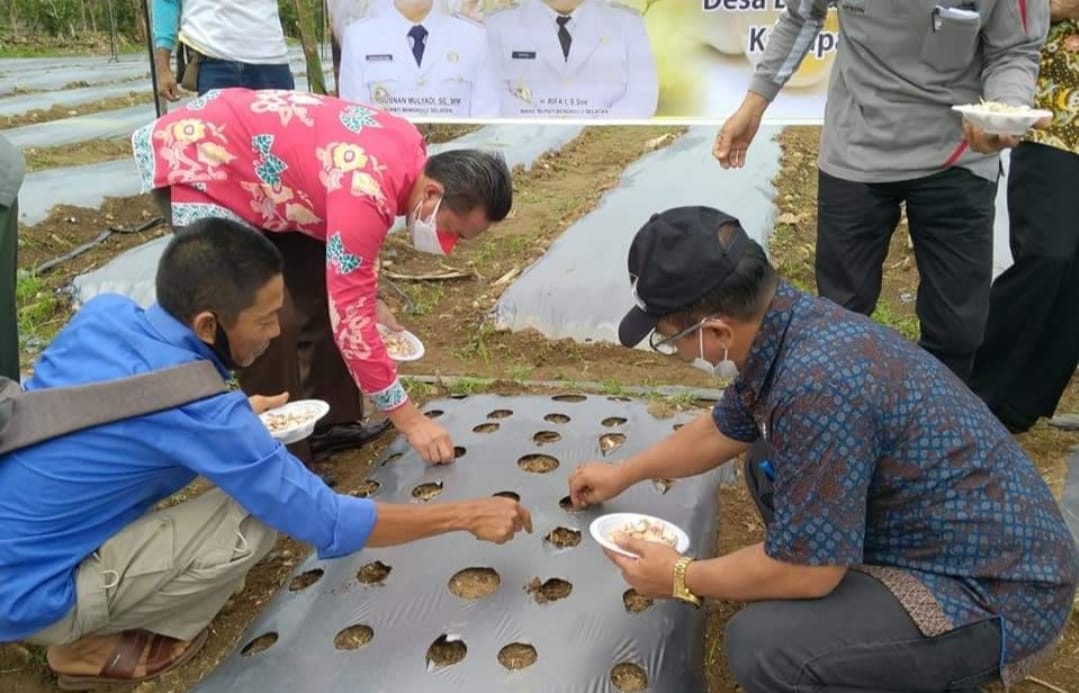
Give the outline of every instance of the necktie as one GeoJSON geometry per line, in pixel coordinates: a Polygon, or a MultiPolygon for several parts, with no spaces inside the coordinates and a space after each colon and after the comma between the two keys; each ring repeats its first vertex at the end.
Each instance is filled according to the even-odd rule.
{"type": "Polygon", "coordinates": [[[558,31],[558,35],[565,61],[568,61],[568,57],[572,39],[570,34],[565,25],[572,19],[568,16],[560,16],[555,19],[559,27],[558,31]]]}
{"type": "Polygon", "coordinates": [[[421,25],[417,25],[409,29],[408,36],[412,38],[412,45],[411,49],[417,64],[417,66],[421,65],[428,31],[421,25]]]}

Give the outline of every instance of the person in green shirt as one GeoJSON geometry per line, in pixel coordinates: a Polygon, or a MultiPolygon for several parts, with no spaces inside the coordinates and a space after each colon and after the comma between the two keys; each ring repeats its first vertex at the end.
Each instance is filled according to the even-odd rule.
{"type": "Polygon", "coordinates": [[[17,266],[17,243],[18,215],[17,196],[25,175],[25,162],[20,152],[0,134],[0,375],[17,381],[19,377],[19,356],[18,319],[15,297],[17,266]]]}

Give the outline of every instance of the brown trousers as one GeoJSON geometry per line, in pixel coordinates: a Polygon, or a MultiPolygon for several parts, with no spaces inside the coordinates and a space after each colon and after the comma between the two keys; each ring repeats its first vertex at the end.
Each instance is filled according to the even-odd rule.
{"type": "MultiPolygon", "coordinates": [[[[337,348],[330,323],[325,274],[326,270],[325,243],[300,233],[267,233],[267,237],[277,246],[284,259],[285,301],[280,316],[281,333],[252,365],[238,372],[238,382],[247,395],[271,395],[287,391],[291,400],[313,398],[325,400],[330,404],[330,413],[319,423],[320,427],[359,421],[363,418],[363,399],[337,348]]],[[[305,440],[290,446],[290,451],[306,463],[311,461],[309,440],[305,440]]]]}
{"type": "MultiPolygon", "coordinates": [[[[363,398],[336,346],[330,321],[326,280],[326,243],[300,233],[267,232],[267,236],[279,250],[284,260],[285,297],[280,317],[280,334],[251,366],[237,372],[238,382],[246,395],[273,395],[288,391],[291,400],[314,398],[328,402],[331,411],[319,423],[319,428],[363,420],[364,415],[363,398]]],[[[170,224],[172,220],[170,189],[159,188],[152,191],[153,198],[170,224]]],[[[291,452],[309,466],[312,460],[309,438],[289,446],[291,452]]]]}

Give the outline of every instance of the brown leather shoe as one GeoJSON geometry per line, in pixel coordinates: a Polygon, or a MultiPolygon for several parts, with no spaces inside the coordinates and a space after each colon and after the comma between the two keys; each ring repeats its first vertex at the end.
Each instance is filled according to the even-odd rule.
{"type": "Polygon", "coordinates": [[[390,419],[384,419],[376,422],[359,422],[331,425],[315,432],[309,439],[313,460],[318,461],[336,452],[344,450],[360,448],[368,442],[378,437],[391,427],[390,419]]]}

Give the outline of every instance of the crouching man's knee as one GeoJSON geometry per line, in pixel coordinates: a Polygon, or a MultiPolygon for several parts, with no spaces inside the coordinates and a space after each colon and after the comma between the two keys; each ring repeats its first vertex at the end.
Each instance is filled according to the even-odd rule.
{"type": "Polygon", "coordinates": [[[725,649],[730,669],[738,684],[749,693],[778,693],[797,690],[792,683],[797,679],[800,663],[793,661],[791,653],[782,648],[783,639],[782,624],[777,619],[779,612],[774,603],[764,602],[746,606],[728,622],[725,632],[725,649]]]}

